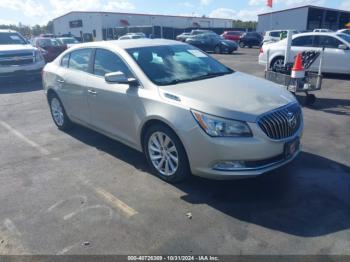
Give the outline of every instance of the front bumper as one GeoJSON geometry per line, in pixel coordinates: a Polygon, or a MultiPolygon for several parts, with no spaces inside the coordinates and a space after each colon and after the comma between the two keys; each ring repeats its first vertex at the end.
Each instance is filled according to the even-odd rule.
{"type": "Polygon", "coordinates": [[[44,61],[40,61],[29,65],[13,66],[0,66],[0,79],[4,80],[5,79],[15,79],[29,77],[37,77],[41,75],[41,72],[44,66],[45,66],[45,62],[44,61]]]}
{"type": "Polygon", "coordinates": [[[221,48],[223,52],[227,52],[230,53],[236,51],[237,51],[237,47],[223,45],[222,44],[221,48]]]}
{"type": "Polygon", "coordinates": [[[273,170],[282,166],[290,162],[298,155],[301,150],[300,145],[293,155],[285,157],[285,146],[288,142],[300,139],[302,135],[303,126],[302,124],[297,132],[290,138],[282,140],[272,140],[254,123],[248,123],[253,133],[253,137],[243,138],[214,138],[209,136],[199,127],[194,128],[183,138],[187,154],[189,159],[191,170],[194,175],[200,176],[212,179],[217,179],[221,180],[228,179],[234,179],[254,177],[273,170]],[[214,168],[215,164],[222,161],[245,161],[248,165],[233,171],[229,170],[227,171],[219,170],[214,168]]]}

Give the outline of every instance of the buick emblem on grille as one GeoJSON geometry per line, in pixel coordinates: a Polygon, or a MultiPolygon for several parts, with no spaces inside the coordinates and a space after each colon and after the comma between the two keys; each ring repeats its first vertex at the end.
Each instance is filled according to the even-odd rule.
{"type": "Polygon", "coordinates": [[[290,128],[294,129],[296,127],[297,123],[297,119],[296,117],[292,112],[288,112],[288,124],[290,128]]]}

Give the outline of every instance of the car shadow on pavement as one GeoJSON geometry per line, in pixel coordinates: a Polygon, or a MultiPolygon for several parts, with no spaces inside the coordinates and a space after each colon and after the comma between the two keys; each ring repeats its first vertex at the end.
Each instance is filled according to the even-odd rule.
{"type": "MultiPolygon", "coordinates": [[[[185,193],[180,199],[194,205],[205,204],[236,219],[288,234],[305,237],[316,237],[336,232],[350,228],[350,167],[329,159],[303,151],[298,158],[286,166],[256,178],[240,180],[216,181],[192,176],[184,182],[172,185],[185,193]]],[[[77,127],[67,133],[77,139],[135,167],[136,169],[148,172],[149,169],[143,154],[120,143],[88,129],[81,127],[77,127]]]]}
{"type": "Polygon", "coordinates": [[[341,115],[350,116],[350,100],[346,99],[323,98],[322,98],[317,98],[316,103],[311,107],[309,108],[317,110],[321,110],[327,113],[338,115],[341,115]]]}
{"type": "Polygon", "coordinates": [[[9,94],[18,93],[31,92],[41,90],[43,89],[41,80],[37,79],[31,81],[27,80],[18,80],[10,82],[5,82],[1,81],[0,84],[0,94],[9,94]]]}
{"type": "Polygon", "coordinates": [[[326,79],[344,80],[350,80],[350,74],[338,74],[330,73],[326,73],[322,75],[324,76],[323,77],[326,79]]]}
{"type": "Polygon", "coordinates": [[[285,167],[254,179],[231,181],[211,181],[203,179],[192,178],[186,183],[177,186],[187,194],[181,199],[193,204],[206,204],[234,218],[263,227],[293,235],[305,237],[313,237],[325,235],[350,228],[350,168],[346,166],[323,157],[309,153],[303,152],[295,161],[285,167]]]}
{"type": "Polygon", "coordinates": [[[95,148],[132,165],[137,169],[143,171],[149,171],[149,169],[145,158],[143,154],[134,149],[127,146],[115,140],[111,139],[106,136],[96,132],[92,130],[81,126],[75,125],[72,129],[65,133],[86,144],[95,148]]]}
{"type": "Polygon", "coordinates": [[[312,110],[316,110],[321,111],[332,114],[350,116],[350,101],[349,99],[327,98],[316,97],[316,102],[312,105],[306,105],[305,99],[305,95],[297,95],[296,97],[300,104],[312,110]]]}

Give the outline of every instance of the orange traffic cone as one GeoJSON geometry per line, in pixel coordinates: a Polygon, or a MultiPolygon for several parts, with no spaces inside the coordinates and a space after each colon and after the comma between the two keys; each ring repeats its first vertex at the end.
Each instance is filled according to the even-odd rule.
{"type": "Polygon", "coordinates": [[[294,65],[292,69],[291,77],[294,78],[304,78],[305,76],[305,70],[302,64],[302,54],[300,53],[298,53],[296,57],[294,65]]]}

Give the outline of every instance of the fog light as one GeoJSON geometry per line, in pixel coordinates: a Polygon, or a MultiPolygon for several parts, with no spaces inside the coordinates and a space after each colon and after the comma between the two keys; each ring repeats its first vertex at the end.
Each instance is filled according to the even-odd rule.
{"type": "Polygon", "coordinates": [[[239,169],[245,168],[246,166],[244,161],[223,161],[216,163],[213,168],[213,169],[223,171],[233,171],[239,169]]]}

